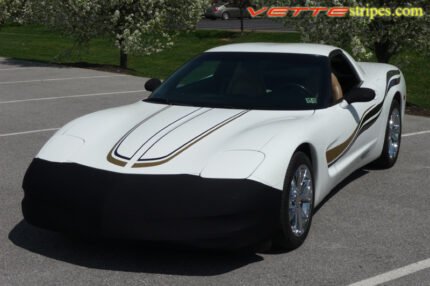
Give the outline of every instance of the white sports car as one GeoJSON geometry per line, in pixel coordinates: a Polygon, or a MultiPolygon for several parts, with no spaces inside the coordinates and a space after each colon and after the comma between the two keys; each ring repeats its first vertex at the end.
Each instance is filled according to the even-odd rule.
{"type": "Polygon", "coordinates": [[[23,185],[25,195],[22,206],[25,219],[33,225],[56,231],[113,238],[120,238],[177,243],[207,248],[242,248],[270,239],[283,249],[294,249],[301,245],[309,232],[314,209],[333,188],[355,170],[372,162],[386,168],[393,166],[398,157],[406,95],[405,79],[397,67],[385,64],[356,62],[344,50],[326,45],[254,43],[223,46],[209,50],[183,66],[164,82],[152,78],[145,86],[152,94],[145,100],[129,105],[93,113],[68,123],[48,141],[29,167],[23,185]]]}

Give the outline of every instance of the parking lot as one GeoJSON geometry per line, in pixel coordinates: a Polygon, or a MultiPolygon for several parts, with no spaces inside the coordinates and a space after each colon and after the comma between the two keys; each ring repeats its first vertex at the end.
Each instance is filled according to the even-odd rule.
{"type": "Polygon", "coordinates": [[[126,75],[66,67],[37,64],[0,58],[0,191],[0,285],[292,285],[347,285],[365,280],[363,285],[374,285],[377,281],[389,285],[430,285],[430,118],[406,116],[401,153],[397,165],[391,170],[358,170],[334,190],[315,214],[312,227],[306,243],[296,251],[285,253],[220,253],[191,251],[151,246],[136,242],[83,241],[32,227],[23,221],[20,206],[23,195],[21,184],[25,171],[32,159],[55,130],[74,118],[94,111],[135,102],[145,97],[144,84],[146,79],[126,75]]]}

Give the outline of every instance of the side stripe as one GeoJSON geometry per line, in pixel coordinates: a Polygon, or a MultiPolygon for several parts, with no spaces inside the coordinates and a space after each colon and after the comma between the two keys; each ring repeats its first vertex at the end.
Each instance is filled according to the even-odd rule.
{"type": "Polygon", "coordinates": [[[391,79],[395,76],[401,75],[399,70],[392,70],[387,73],[386,89],[385,92],[384,97],[381,103],[365,111],[365,112],[357,127],[349,138],[343,142],[335,147],[331,149],[326,152],[326,156],[327,162],[329,167],[336,163],[352,146],[360,135],[365,131],[369,129],[377,120],[382,112],[382,108],[384,104],[387,95],[391,88],[399,84],[400,84],[400,78],[391,79]]]}
{"type": "Polygon", "coordinates": [[[387,72],[386,83],[386,89],[384,97],[384,100],[390,89],[394,86],[400,84],[400,77],[395,79],[391,80],[394,76],[396,76],[400,75],[400,70],[392,70],[387,72]]]}
{"type": "Polygon", "coordinates": [[[365,114],[360,121],[360,122],[357,127],[354,131],[348,138],[348,139],[343,142],[335,147],[331,149],[326,152],[326,158],[329,166],[330,166],[337,162],[349,149],[355,141],[360,131],[365,119],[369,113],[373,111],[374,106],[372,106],[372,107],[367,110],[366,110],[365,114]]]}

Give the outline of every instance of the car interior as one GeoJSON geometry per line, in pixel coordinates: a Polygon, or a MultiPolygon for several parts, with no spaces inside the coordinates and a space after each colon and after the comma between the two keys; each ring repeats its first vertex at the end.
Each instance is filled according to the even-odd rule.
{"type": "Polygon", "coordinates": [[[351,89],[357,86],[361,82],[348,59],[340,51],[330,56],[330,61],[332,72],[331,76],[332,88],[333,102],[336,103],[340,102],[342,100],[344,95],[348,93],[351,89]]]}
{"type": "Polygon", "coordinates": [[[322,81],[322,67],[312,63],[299,65],[281,61],[277,62],[260,60],[262,61],[232,61],[208,62],[206,67],[198,67],[199,71],[192,72],[187,76],[177,85],[176,90],[173,95],[176,97],[181,95],[189,97],[195,95],[197,100],[203,99],[208,101],[212,98],[219,101],[221,97],[231,102],[258,102],[264,105],[265,100],[272,105],[293,106],[298,108],[316,104],[319,99],[322,81]],[[198,74],[200,78],[194,78],[193,73],[198,74]]]}
{"type": "Polygon", "coordinates": [[[336,103],[341,102],[343,99],[343,93],[342,88],[338,80],[338,79],[334,73],[331,73],[331,80],[332,88],[333,102],[336,103]]]}

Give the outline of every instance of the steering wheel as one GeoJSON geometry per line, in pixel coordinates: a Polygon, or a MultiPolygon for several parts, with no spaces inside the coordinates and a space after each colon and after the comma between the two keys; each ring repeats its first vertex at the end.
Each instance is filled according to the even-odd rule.
{"type": "Polygon", "coordinates": [[[294,89],[298,91],[300,93],[305,97],[314,97],[314,95],[309,89],[302,85],[297,83],[286,83],[281,86],[284,88],[290,88],[294,90],[294,89]]]}

